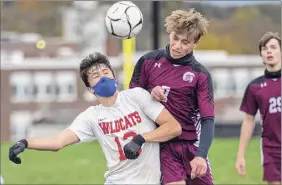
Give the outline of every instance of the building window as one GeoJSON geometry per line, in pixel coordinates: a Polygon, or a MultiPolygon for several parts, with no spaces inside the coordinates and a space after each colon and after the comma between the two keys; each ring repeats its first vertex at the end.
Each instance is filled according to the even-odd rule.
{"type": "Polygon", "coordinates": [[[26,72],[13,72],[15,73],[11,73],[10,79],[11,91],[11,101],[14,102],[27,102],[31,101],[33,97],[32,94],[32,77],[30,73],[26,72]]]}
{"type": "Polygon", "coordinates": [[[212,72],[213,83],[214,89],[214,94],[215,98],[225,98],[230,96],[231,95],[233,83],[230,78],[229,71],[226,69],[213,69],[212,72]]]}
{"type": "Polygon", "coordinates": [[[58,72],[56,75],[56,90],[57,100],[60,101],[75,101],[77,98],[77,76],[76,72],[69,71],[65,71],[63,72],[58,72]]]}
{"type": "Polygon", "coordinates": [[[264,70],[266,70],[262,67],[258,68],[253,68],[251,71],[251,79],[250,80],[257,78],[264,75],[264,70]]]}
{"type": "Polygon", "coordinates": [[[241,97],[244,93],[245,90],[247,86],[249,81],[250,81],[250,77],[248,69],[240,68],[238,69],[236,69],[232,70],[232,77],[234,81],[235,85],[235,92],[234,92],[236,96],[241,97]]]}
{"type": "Polygon", "coordinates": [[[23,138],[31,137],[30,136],[32,125],[32,117],[29,111],[13,111],[10,115],[10,122],[11,140],[13,141],[17,141],[23,138]]]}
{"type": "Polygon", "coordinates": [[[34,94],[37,101],[50,101],[54,100],[55,96],[55,90],[54,88],[55,86],[52,74],[51,72],[38,72],[34,74],[34,94]]]}

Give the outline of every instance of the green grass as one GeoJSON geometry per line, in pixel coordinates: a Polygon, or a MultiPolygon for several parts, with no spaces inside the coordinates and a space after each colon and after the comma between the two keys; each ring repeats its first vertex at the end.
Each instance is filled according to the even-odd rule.
{"type": "MultiPolygon", "coordinates": [[[[106,164],[105,159],[98,143],[96,142],[88,143],[70,146],[58,152],[46,152],[27,150],[20,155],[22,159],[22,164],[18,165],[11,163],[8,159],[8,150],[11,144],[5,143],[1,143],[1,172],[3,175],[6,184],[103,184],[105,180],[103,175],[106,170],[106,164]]],[[[260,158],[259,139],[253,139],[249,145],[246,158],[247,162],[247,176],[243,178],[236,174],[235,167],[234,169],[238,143],[238,139],[216,139],[213,143],[209,156],[212,168],[215,184],[262,184],[262,169],[260,163],[260,158]]]]}

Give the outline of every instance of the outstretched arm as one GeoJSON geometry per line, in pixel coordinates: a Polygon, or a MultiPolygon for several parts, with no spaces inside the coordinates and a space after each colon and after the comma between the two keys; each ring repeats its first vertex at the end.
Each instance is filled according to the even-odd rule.
{"type": "Polygon", "coordinates": [[[17,142],[11,148],[10,146],[9,155],[9,159],[13,162],[17,164],[21,164],[21,160],[18,156],[22,151],[23,153],[26,148],[35,150],[48,151],[57,151],[63,148],[68,145],[76,143],[80,141],[84,141],[92,139],[94,136],[93,129],[92,131],[91,124],[87,118],[87,113],[83,112],[76,118],[69,128],[66,129],[57,135],[56,136],[40,138],[32,139],[23,139],[17,142]]]}
{"type": "Polygon", "coordinates": [[[30,149],[48,151],[57,151],[65,147],[65,146],[73,144],[79,142],[79,139],[75,133],[69,129],[67,129],[55,136],[42,138],[28,139],[27,140],[27,148],[30,149]]]}
{"type": "Polygon", "coordinates": [[[30,149],[46,151],[57,151],[68,145],[78,142],[79,140],[75,133],[68,129],[66,129],[56,136],[34,139],[23,139],[17,142],[9,149],[9,159],[16,164],[21,164],[21,160],[18,156],[18,154],[22,153],[26,148],[30,149]]]}

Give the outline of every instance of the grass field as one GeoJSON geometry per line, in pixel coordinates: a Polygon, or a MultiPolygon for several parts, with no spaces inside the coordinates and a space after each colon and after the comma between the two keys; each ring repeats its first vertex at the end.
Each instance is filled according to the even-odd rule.
{"type": "MultiPolygon", "coordinates": [[[[1,172],[4,176],[5,184],[104,184],[104,179],[103,175],[106,170],[106,165],[104,157],[99,145],[97,142],[92,142],[88,143],[70,146],[58,152],[44,152],[28,150],[21,154],[22,164],[18,165],[11,163],[8,159],[8,150],[11,144],[5,143],[1,143],[1,172]]],[[[262,184],[261,178],[262,174],[262,169],[260,163],[260,158],[259,139],[253,139],[248,148],[247,157],[247,175],[245,178],[238,176],[234,168],[238,143],[238,139],[215,139],[212,146],[209,157],[211,162],[215,184],[262,184]]]]}

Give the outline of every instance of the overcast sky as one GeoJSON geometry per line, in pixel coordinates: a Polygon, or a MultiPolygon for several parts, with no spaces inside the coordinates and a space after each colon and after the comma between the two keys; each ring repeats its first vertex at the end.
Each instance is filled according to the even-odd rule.
{"type": "Polygon", "coordinates": [[[277,4],[281,4],[281,1],[279,0],[271,0],[267,1],[209,1],[209,2],[207,1],[202,3],[211,4],[217,5],[228,6],[243,6],[247,5],[260,4],[273,4],[273,3],[277,4]]]}

